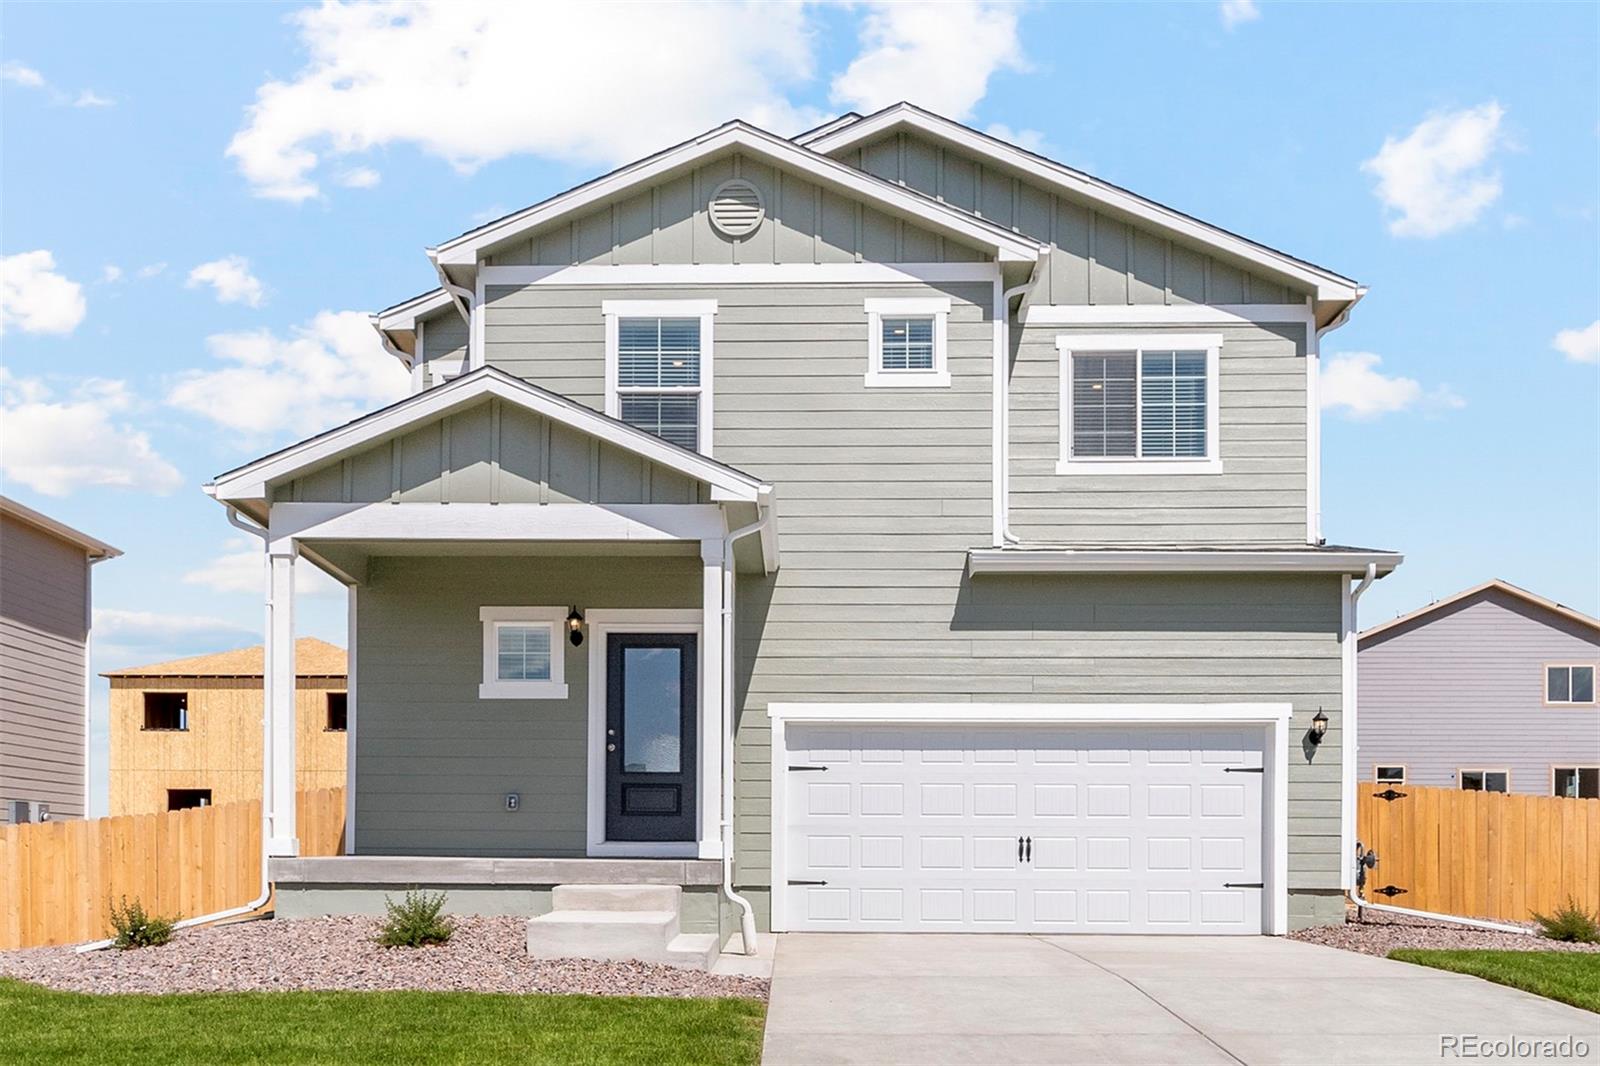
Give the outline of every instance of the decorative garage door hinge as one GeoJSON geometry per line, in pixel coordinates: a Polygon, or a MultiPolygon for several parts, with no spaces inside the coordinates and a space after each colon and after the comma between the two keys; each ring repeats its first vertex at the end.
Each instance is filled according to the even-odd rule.
{"type": "Polygon", "coordinates": [[[1255,773],[1260,774],[1264,773],[1264,767],[1225,767],[1223,772],[1234,773],[1255,773]]]}
{"type": "Polygon", "coordinates": [[[786,882],[790,886],[824,886],[829,883],[825,880],[805,880],[790,879],[786,882]]]}
{"type": "Polygon", "coordinates": [[[826,772],[829,768],[825,766],[791,765],[786,768],[790,771],[826,772]]]}
{"type": "Polygon", "coordinates": [[[1225,882],[1223,887],[1230,888],[1254,888],[1259,889],[1264,888],[1264,882],[1241,883],[1231,882],[1225,882]]]}

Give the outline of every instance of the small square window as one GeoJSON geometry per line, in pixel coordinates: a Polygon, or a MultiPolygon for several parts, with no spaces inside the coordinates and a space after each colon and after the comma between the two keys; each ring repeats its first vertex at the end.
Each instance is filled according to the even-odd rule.
{"type": "Polygon", "coordinates": [[[863,302],[869,324],[869,357],[865,384],[869,387],[944,387],[950,384],[947,355],[947,322],[951,304],[949,298],[873,298],[863,302]]]}
{"type": "Polygon", "coordinates": [[[1551,704],[1595,704],[1595,667],[1591,665],[1560,665],[1546,667],[1546,703],[1551,704]]]}
{"type": "Polygon", "coordinates": [[[483,627],[484,663],[480,699],[558,699],[567,697],[568,690],[564,680],[564,648],[559,638],[569,609],[564,607],[484,607],[479,612],[483,627]]]}
{"type": "Polygon", "coordinates": [[[207,807],[212,804],[212,789],[167,789],[167,811],[175,811],[207,807]]]}
{"type": "Polygon", "coordinates": [[[343,732],[347,731],[348,725],[348,694],[344,692],[329,692],[326,698],[326,731],[343,732]]]}
{"type": "Polygon", "coordinates": [[[533,625],[507,622],[496,624],[497,654],[497,681],[549,681],[551,677],[551,649],[553,637],[552,627],[547,624],[533,625]]]}
{"type": "Polygon", "coordinates": [[[1400,766],[1375,766],[1374,780],[1378,783],[1396,785],[1405,783],[1405,766],[1400,766]]]}
{"type": "Polygon", "coordinates": [[[1508,791],[1508,775],[1507,771],[1489,770],[1463,770],[1459,771],[1460,789],[1467,791],[1480,791],[1504,793],[1508,791]]]}
{"type": "Polygon", "coordinates": [[[143,722],[142,729],[148,731],[184,731],[188,729],[186,692],[148,692],[144,694],[143,722]]]}
{"type": "Polygon", "coordinates": [[[1553,795],[1560,797],[1588,799],[1600,798],[1600,767],[1558,767],[1553,770],[1553,795]]]}

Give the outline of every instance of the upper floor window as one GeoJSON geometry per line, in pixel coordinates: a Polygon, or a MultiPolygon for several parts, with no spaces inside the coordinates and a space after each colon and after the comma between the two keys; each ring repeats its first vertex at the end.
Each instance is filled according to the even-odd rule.
{"type": "Polygon", "coordinates": [[[1546,690],[1545,701],[1549,704],[1595,704],[1595,667],[1591,665],[1548,665],[1546,669],[1546,690]]]}
{"type": "Polygon", "coordinates": [[[869,387],[944,387],[950,384],[947,351],[947,323],[950,307],[949,298],[887,298],[866,300],[864,306],[869,322],[869,357],[865,383],[869,387]]]}
{"type": "Polygon", "coordinates": [[[184,731],[188,729],[186,692],[144,692],[143,722],[142,729],[149,731],[184,731]]]}
{"type": "Polygon", "coordinates": [[[1057,473],[1221,473],[1219,442],[1219,379],[1220,335],[1154,334],[1147,336],[1115,335],[1059,336],[1062,440],[1057,473]]]}
{"type": "Polygon", "coordinates": [[[348,730],[348,692],[329,692],[326,697],[326,731],[339,732],[344,732],[348,730]]]}
{"type": "Polygon", "coordinates": [[[712,323],[717,303],[703,300],[607,301],[603,303],[607,334],[606,413],[684,448],[709,454],[711,441],[712,323]]]}

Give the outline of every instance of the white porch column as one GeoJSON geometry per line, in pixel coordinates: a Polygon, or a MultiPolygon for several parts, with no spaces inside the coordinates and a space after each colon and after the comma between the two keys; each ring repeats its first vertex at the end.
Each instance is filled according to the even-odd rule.
{"type": "Polygon", "coordinates": [[[721,819],[722,809],[723,710],[722,680],[724,675],[723,612],[724,541],[718,538],[701,540],[701,555],[703,560],[701,659],[699,674],[699,803],[698,856],[706,860],[722,857],[721,819]]]}
{"type": "Polygon", "coordinates": [[[267,555],[269,597],[265,639],[264,694],[266,758],[269,762],[263,799],[269,819],[268,855],[292,857],[299,855],[296,821],[296,670],[293,613],[296,550],[291,540],[271,543],[267,555]]]}

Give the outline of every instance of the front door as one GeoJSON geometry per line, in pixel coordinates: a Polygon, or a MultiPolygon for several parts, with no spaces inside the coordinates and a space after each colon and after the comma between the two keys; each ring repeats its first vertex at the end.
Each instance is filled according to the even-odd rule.
{"type": "Polygon", "coordinates": [[[697,644],[695,634],[628,633],[607,635],[606,834],[607,841],[691,841],[695,839],[696,791],[697,644]]]}

